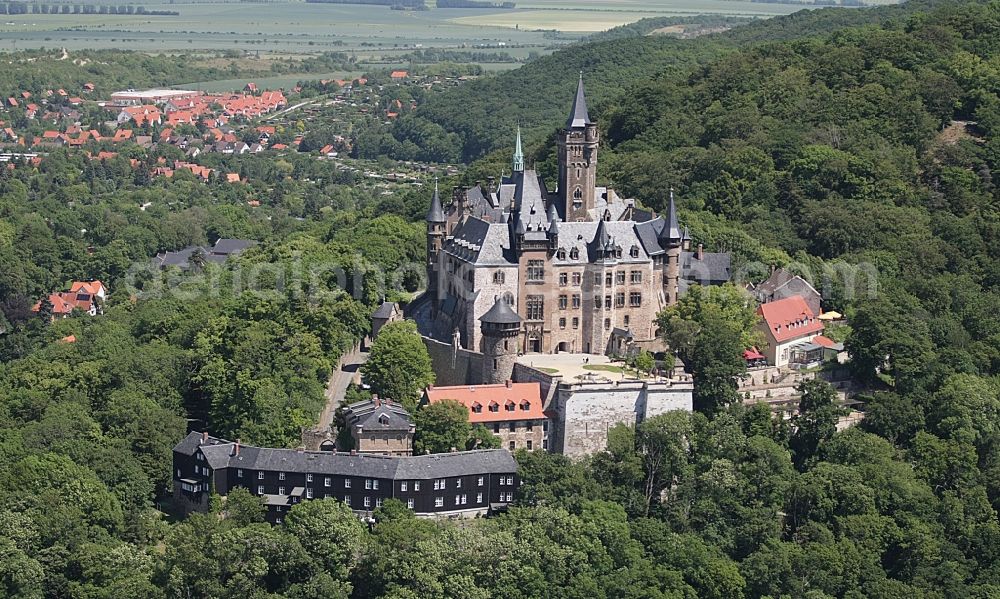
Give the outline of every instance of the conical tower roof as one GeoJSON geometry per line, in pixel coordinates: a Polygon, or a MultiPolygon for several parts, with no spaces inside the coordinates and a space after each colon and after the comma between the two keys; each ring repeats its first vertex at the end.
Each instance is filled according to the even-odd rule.
{"type": "Polygon", "coordinates": [[[517,129],[515,151],[513,155],[513,166],[512,168],[513,172],[524,172],[524,157],[522,148],[522,144],[520,127],[518,125],[517,129]]]}
{"type": "Polygon", "coordinates": [[[576,95],[566,125],[567,129],[578,128],[582,128],[587,126],[593,124],[589,116],[585,94],[583,80],[583,74],[581,70],[576,95]]]}
{"type": "Polygon", "coordinates": [[[604,219],[599,221],[599,222],[593,243],[593,247],[601,249],[607,247],[611,240],[611,237],[607,230],[604,219]]]}
{"type": "Polygon", "coordinates": [[[435,186],[433,195],[431,205],[426,217],[426,222],[438,223],[442,223],[446,221],[439,194],[437,178],[435,181],[435,186]]]}
{"type": "Polygon", "coordinates": [[[665,222],[663,227],[660,232],[659,237],[660,241],[673,242],[680,242],[682,239],[682,234],[679,226],[675,204],[673,188],[671,188],[670,193],[667,213],[665,217],[665,222]]]}
{"type": "Polygon", "coordinates": [[[493,306],[484,314],[479,319],[481,322],[489,324],[518,324],[522,321],[520,317],[502,297],[497,299],[493,306]]]}

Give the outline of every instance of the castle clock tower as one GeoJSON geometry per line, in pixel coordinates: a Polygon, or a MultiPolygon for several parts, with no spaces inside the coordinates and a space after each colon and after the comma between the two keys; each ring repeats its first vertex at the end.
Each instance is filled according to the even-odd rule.
{"type": "Polygon", "coordinates": [[[595,197],[597,154],[599,143],[599,135],[596,124],[589,117],[581,72],[576,94],[570,114],[565,127],[557,137],[559,173],[558,190],[566,222],[583,221],[590,220],[589,212],[595,205],[595,197]]]}

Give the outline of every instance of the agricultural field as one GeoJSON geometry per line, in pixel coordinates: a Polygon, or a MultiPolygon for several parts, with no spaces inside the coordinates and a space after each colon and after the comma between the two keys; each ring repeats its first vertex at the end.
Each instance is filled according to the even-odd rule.
{"type": "Polygon", "coordinates": [[[179,11],[177,16],[74,14],[36,14],[0,16],[0,51],[43,47],[75,49],[124,48],[142,51],[194,51],[242,50],[254,52],[306,54],[331,50],[351,51],[360,59],[379,58],[404,49],[471,47],[514,48],[525,54],[530,51],[547,52],[584,35],[647,17],[706,14],[766,17],[790,13],[807,7],[801,4],[763,3],[729,0],[524,0],[514,10],[438,9],[423,11],[395,11],[383,6],[281,2],[264,4],[232,3],[141,3],[149,10],[179,11]]]}
{"type": "Polygon", "coordinates": [[[386,7],[289,2],[268,4],[222,3],[172,4],[144,4],[148,10],[171,10],[180,12],[178,16],[41,14],[3,15],[0,21],[0,50],[46,47],[64,47],[70,50],[90,48],[126,48],[143,51],[241,50],[265,53],[309,53],[334,50],[356,52],[360,57],[380,55],[388,50],[419,47],[526,46],[540,48],[575,40],[576,35],[554,40],[551,34],[504,27],[486,27],[458,22],[459,18],[468,14],[468,10],[393,11],[386,7]]]}

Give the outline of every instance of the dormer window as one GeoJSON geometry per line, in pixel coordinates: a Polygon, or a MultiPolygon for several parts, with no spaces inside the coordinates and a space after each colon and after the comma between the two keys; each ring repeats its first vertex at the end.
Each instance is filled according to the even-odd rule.
{"type": "Polygon", "coordinates": [[[526,400],[522,401],[520,405],[520,409],[523,411],[529,411],[530,409],[530,402],[526,400]]]}
{"type": "Polygon", "coordinates": [[[570,252],[570,259],[573,260],[578,260],[579,258],[579,251],[577,248],[573,248],[570,252]]]}
{"type": "Polygon", "coordinates": [[[507,401],[505,405],[505,411],[510,412],[514,412],[516,408],[515,405],[513,401],[507,401]]]}
{"type": "Polygon", "coordinates": [[[498,413],[499,411],[499,404],[495,401],[490,403],[489,407],[489,411],[493,413],[498,413]]]}
{"type": "Polygon", "coordinates": [[[565,249],[564,248],[560,248],[557,252],[557,258],[560,260],[566,260],[567,254],[565,249]]]}
{"type": "Polygon", "coordinates": [[[474,403],[471,409],[473,413],[477,413],[477,414],[482,412],[482,405],[477,402],[475,403],[474,403]]]}
{"type": "Polygon", "coordinates": [[[639,256],[639,250],[638,246],[634,245],[630,248],[630,257],[633,258],[638,258],[639,256]]]}
{"type": "Polygon", "coordinates": [[[389,424],[389,417],[385,414],[384,413],[379,416],[378,421],[379,424],[384,426],[389,424]]]}

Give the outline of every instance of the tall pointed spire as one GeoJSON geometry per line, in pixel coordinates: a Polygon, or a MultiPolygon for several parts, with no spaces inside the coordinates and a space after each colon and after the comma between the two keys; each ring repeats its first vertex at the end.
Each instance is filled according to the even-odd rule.
{"type": "Polygon", "coordinates": [[[513,172],[524,172],[524,157],[522,149],[522,145],[520,128],[518,125],[517,130],[515,151],[513,155],[513,172]]]}
{"type": "Polygon", "coordinates": [[[435,186],[433,195],[431,205],[426,218],[426,221],[430,223],[442,223],[446,221],[439,194],[437,177],[435,179],[435,186]]]}
{"type": "Polygon", "coordinates": [[[680,243],[682,240],[682,235],[678,221],[675,203],[673,186],[670,191],[668,207],[664,225],[659,236],[660,240],[670,243],[680,243]]]}
{"type": "Polygon", "coordinates": [[[581,70],[577,91],[569,117],[566,124],[566,129],[581,128],[593,124],[589,116],[584,90],[583,77],[583,73],[581,70]]]}

